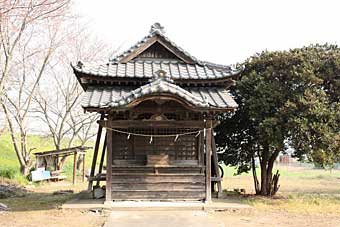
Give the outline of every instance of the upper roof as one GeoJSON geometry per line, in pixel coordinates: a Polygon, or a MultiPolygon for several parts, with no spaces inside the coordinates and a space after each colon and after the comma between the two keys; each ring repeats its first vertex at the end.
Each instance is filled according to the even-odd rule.
{"type": "Polygon", "coordinates": [[[215,64],[208,62],[199,60],[184,50],[165,36],[163,28],[159,23],[155,23],[151,28],[150,33],[145,37],[130,48],[122,53],[111,59],[105,64],[91,64],[79,62],[76,65],[72,64],[73,69],[78,78],[87,77],[97,77],[98,80],[103,76],[107,77],[105,79],[116,78],[114,79],[125,78],[136,79],[151,78],[154,72],[160,69],[166,71],[169,76],[175,80],[202,80],[229,79],[233,76],[239,74],[241,70],[230,66],[215,64]]]}
{"type": "Polygon", "coordinates": [[[91,64],[85,64],[81,66],[73,66],[76,71],[80,72],[84,75],[88,75],[104,77],[123,78],[152,78],[155,72],[159,70],[165,70],[170,77],[175,80],[184,79],[204,80],[211,79],[220,79],[236,75],[239,71],[234,71],[230,68],[222,69],[211,67],[205,65],[197,64],[188,64],[175,60],[139,60],[126,63],[104,64],[95,65],[91,64]]]}

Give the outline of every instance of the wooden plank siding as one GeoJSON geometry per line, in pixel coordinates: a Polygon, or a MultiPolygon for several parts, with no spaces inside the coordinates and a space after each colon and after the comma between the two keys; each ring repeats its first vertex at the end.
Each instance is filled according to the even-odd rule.
{"type": "Polygon", "coordinates": [[[114,172],[112,184],[112,199],[115,200],[136,199],[141,200],[167,200],[178,199],[185,200],[203,200],[205,196],[205,179],[204,174],[196,173],[181,174],[177,172],[170,174],[163,174],[147,173],[143,174],[139,173],[120,173],[114,172]]]}

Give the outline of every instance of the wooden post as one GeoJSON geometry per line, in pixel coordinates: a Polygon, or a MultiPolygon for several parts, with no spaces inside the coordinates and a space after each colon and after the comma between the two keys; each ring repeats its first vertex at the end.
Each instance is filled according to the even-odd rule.
{"type": "Polygon", "coordinates": [[[57,154],[55,160],[55,171],[58,171],[58,162],[59,158],[57,154]]]}
{"type": "MultiPolygon", "coordinates": [[[[200,147],[201,155],[200,153],[201,158],[200,156],[201,160],[201,165],[204,166],[205,164],[205,154],[204,145],[205,143],[204,138],[204,134],[202,131],[199,136],[200,138],[200,145],[201,149],[200,147]]],[[[206,171],[204,170],[206,169],[202,168],[202,173],[206,171]]]]}
{"type": "Polygon", "coordinates": [[[213,130],[212,131],[212,156],[214,164],[215,169],[214,170],[216,174],[217,181],[216,181],[218,189],[217,196],[217,198],[220,197],[220,196],[222,192],[222,187],[221,180],[222,180],[220,175],[218,163],[218,159],[216,145],[214,137],[213,130]]]}
{"type": "Polygon", "coordinates": [[[112,202],[112,193],[111,189],[112,185],[112,151],[113,153],[112,138],[113,140],[112,132],[111,130],[107,130],[106,137],[107,135],[107,151],[106,171],[106,202],[112,202]]]}
{"type": "Polygon", "coordinates": [[[86,157],[84,152],[83,156],[83,160],[82,171],[82,182],[85,182],[85,162],[86,158],[85,160],[86,157]]]}
{"type": "Polygon", "coordinates": [[[201,147],[202,149],[201,145],[203,141],[202,140],[201,134],[203,133],[200,133],[197,137],[197,153],[198,163],[199,165],[203,165],[203,162],[201,153],[203,153],[203,149],[202,151],[201,147]]]}
{"type": "Polygon", "coordinates": [[[73,170],[73,183],[75,186],[76,182],[76,173],[77,159],[77,151],[75,151],[74,154],[73,170]]]}
{"type": "Polygon", "coordinates": [[[212,132],[211,128],[212,126],[211,121],[210,119],[207,123],[208,128],[206,130],[206,201],[207,203],[211,202],[211,144],[212,132]]]}
{"type": "MultiPolygon", "coordinates": [[[[101,157],[100,162],[98,174],[100,176],[102,172],[104,159],[105,155],[106,148],[107,144],[107,135],[105,135],[104,143],[103,145],[101,157]]],[[[95,185],[99,186],[100,183],[100,179],[97,179],[97,184],[95,185]]]]}
{"type": "MultiPolygon", "coordinates": [[[[89,179],[88,190],[92,190],[93,181],[92,179],[94,175],[95,171],[96,164],[100,142],[102,131],[102,126],[100,125],[99,124],[98,131],[95,146],[92,162],[90,174],[89,179]]],[[[102,113],[100,120],[102,120],[104,119],[104,115],[102,113]]]]}

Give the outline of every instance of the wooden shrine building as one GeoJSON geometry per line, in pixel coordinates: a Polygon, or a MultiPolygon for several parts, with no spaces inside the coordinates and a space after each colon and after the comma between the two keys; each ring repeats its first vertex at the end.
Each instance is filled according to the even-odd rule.
{"type": "Polygon", "coordinates": [[[106,181],[106,201],[129,200],[194,200],[211,201],[212,182],[217,182],[219,193],[222,189],[217,164],[217,157],[213,134],[213,129],[218,123],[215,115],[234,110],[237,105],[226,89],[234,83],[233,78],[238,75],[240,71],[229,66],[220,65],[198,60],[178,46],[164,35],[163,28],[159,23],[155,23],[147,36],[122,54],[110,60],[106,64],[96,65],[79,62],[72,66],[75,74],[85,92],[83,99],[82,106],[86,112],[97,112],[101,114],[91,173],[89,177],[89,187],[91,191],[94,181],[106,181]],[[100,140],[103,128],[107,129],[103,146],[104,147],[100,161],[99,170],[95,171],[100,140]],[[103,170],[104,153],[106,157],[106,171],[103,170]]]}

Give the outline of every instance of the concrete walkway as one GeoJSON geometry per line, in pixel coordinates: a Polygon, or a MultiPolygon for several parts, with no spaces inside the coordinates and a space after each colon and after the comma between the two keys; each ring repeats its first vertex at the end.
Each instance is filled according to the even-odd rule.
{"type": "Polygon", "coordinates": [[[64,209],[109,209],[113,211],[227,211],[246,210],[251,209],[251,206],[241,203],[237,201],[221,199],[214,199],[212,203],[194,202],[163,202],[131,201],[113,202],[108,204],[104,204],[104,200],[92,199],[74,199],[69,201],[62,205],[63,210],[64,209]]]}
{"type": "Polygon", "coordinates": [[[208,213],[203,211],[112,211],[104,227],[151,227],[179,227],[183,226],[188,227],[224,227],[224,224],[217,221],[208,215],[208,213]]]}

